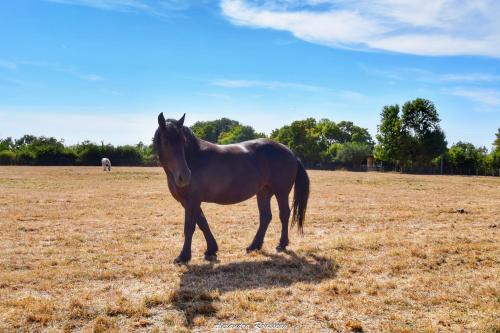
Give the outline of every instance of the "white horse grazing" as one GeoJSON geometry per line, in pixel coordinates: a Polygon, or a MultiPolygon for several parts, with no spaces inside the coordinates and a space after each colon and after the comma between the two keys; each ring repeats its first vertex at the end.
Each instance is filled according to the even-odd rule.
{"type": "Polygon", "coordinates": [[[102,158],[101,162],[102,164],[103,171],[111,171],[111,163],[109,159],[107,158],[102,158]]]}

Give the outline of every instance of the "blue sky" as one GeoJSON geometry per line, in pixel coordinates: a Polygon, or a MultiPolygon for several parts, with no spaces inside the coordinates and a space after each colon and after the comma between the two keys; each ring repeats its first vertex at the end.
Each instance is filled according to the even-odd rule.
{"type": "Polygon", "coordinates": [[[26,133],[62,138],[70,144],[87,139],[117,144],[149,142],[156,127],[156,116],[161,110],[167,117],[179,117],[186,111],[186,123],[223,117],[233,118],[268,133],[275,128],[304,117],[329,118],[335,121],[350,120],[369,129],[374,136],[382,107],[420,97],[431,99],[438,107],[449,144],[462,140],[489,147],[500,124],[500,21],[495,17],[500,10],[500,2],[493,0],[359,0],[220,0],[181,1],[177,0],[18,0],[1,2],[0,10],[0,137],[18,137],[26,133]]]}

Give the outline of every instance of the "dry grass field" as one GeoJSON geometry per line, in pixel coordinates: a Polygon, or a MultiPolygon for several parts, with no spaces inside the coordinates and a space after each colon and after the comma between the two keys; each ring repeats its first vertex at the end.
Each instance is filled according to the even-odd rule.
{"type": "Polygon", "coordinates": [[[273,199],[273,218],[263,251],[246,256],[245,249],[258,229],[258,214],[255,199],[233,206],[203,205],[204,211],[220,247],[219,263],[209,264],[202,259],[206,241],[198,229],[193,240],[193,259],[188,266],[177,267],[171,263],[182,247],[183,209],[168,193],[165,176],[160,168],[113,168],[111,173],[102,172],[99,167],[0,167],[0,331],[153,332],[208,331],[218,324],[245,324],[246,330],[254,330],[254,322],[277,324],[281,331],[330,332],[500,332],[500,178],[309,171],[312,184],[304,238],[293,229],[288,253],[275,254],[280,228],[276,204],[273,199]]]}

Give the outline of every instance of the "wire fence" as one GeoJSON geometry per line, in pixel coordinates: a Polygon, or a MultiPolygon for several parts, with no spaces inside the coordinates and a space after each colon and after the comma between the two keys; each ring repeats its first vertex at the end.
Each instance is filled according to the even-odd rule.
{"type": "Polygon", "coordinates": [[[382,164],[370,166],[366,165],[346,165],[334,163],[326,163],[322,164],[318,164],[308,167],[312,169],[329,170],[342,170],[356,172],[394,172],[406,174],[438,175],[454,175],[477,176],[500,176],[500,169],[495,169],[491,168],[487,169],[481,168],[460,168],[448,166],[438,166],[416,167],[403,167],[391,165],[382,165],[382,164]]]}

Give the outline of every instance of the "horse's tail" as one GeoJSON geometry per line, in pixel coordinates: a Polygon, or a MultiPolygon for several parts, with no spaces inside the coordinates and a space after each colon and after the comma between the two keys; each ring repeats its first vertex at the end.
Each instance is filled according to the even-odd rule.
{"type": "Polygon", "coordinates": [[[303,224],[304,222],[309,194],[310,181],[306,171],[302,163],[297,158],[298,167],[295,181],[294,190],[293,204],[292,223],[292,227],[297,223],[299,233],[302,234],[303,232],[303,224]]]}

